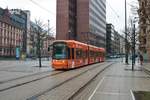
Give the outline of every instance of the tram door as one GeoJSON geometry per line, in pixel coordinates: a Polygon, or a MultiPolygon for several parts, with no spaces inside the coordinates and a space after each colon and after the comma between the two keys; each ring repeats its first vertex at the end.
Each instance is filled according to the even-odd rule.
{"type": "Polygon", "coordinates": [[[75,56],[74,58],[75,55],[74,48],[70,48],[70,66],[71,68],[75,68],[75,56]]]}
{"type": "Polygon", "coordinates": [[[74,48],[70,48],[69,46],[68,51],[68,67],[70,68],[74,68],[75,67],[74,56],[74,48]]]}

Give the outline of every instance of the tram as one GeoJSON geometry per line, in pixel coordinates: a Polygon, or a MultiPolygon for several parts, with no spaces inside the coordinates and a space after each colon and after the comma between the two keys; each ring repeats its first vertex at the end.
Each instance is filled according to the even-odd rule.
{"type": "Polygon", "coordinates": [[[83,43],[73,40],[58,40],[54,41],[52,45],[48,48],[52,48],[48,50],[52,50],[52,67],[57,70],[58,69],[71,69],[76,68],[87,65],[96,63],[101,62],[103,62],[105,59],[105,49],[83,43]]]}

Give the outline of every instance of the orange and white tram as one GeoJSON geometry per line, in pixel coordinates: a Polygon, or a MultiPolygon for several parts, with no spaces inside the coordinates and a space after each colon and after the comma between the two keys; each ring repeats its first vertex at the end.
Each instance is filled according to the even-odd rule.
{"type": "Polygon", "coordinates": [[[52,67],[55,69],[70,69],[80,67],[85,65],[92,64],[104,61],[105,55],[105,49],[103,48],[95,47],[97,46],[87,45],[87,44],[72,40],[56,40],[56,42],[55,40],[51,46],[52,46],[52,67]]]}

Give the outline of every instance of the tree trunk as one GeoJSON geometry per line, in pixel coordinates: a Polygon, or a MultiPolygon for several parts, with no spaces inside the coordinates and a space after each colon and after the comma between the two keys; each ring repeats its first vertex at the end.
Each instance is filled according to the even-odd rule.
{"type": "Polygon", "coordinates": [[[41,50],[39,48],[39,67],[41,68],[42,67],[41,58],[41,50]]]}
{"type": "Polygon", "coordinates": [[[42,67],[41,60],[41,48],[40,44],[41,42],[40,37],[40,33],[38,33],[38,52],[39,64],[40,69],[42,67]]]}

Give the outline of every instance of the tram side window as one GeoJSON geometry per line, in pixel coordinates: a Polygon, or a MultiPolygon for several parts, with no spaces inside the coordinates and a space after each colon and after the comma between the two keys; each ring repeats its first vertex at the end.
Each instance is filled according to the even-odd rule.
{"type": "Polygon", "coordinates": [[[74,48],[71,48],[72,52],[72,59],[74,59],[74,48]]]}
{"type": "Polygon", "coordinates": [[[95,57],[95,53],[96,52],[92,51],[92,57],[95,57]]]}
{"type": "Polygon", "coordinates": [[[102,57],[102,53],[100,51],[99,56],[102,57]]]}
{"type": "Polygon", "coordinates": [[[97,50],[95,53],[95,57],[97,57],[97,50]]]}
{"type": "Polygon", "coordinates": [[[94,52],[94,56],[96,59],[97,55],[97,52],[95,50],[94,52]]]}
{"type": "Polygon", "coordinates": [[[71,57],[70,52],[70,48],[68,48],[68,53],[67,51],[68,55],[68,59],[72,58],[71,57]]]}
{"type": "Polygon", "coordinates": [[[86,55],[88,59],[89,56],[89,52],[90,51],[86,50],[86,55]]]}
{"type": "Polygon", "coordinates": [[[90,50],[90,57],[94,57],[94,51],[90,50]]]}
{"type": "Polygon", "coordinates": [[[99,52],[96,52],[96,57],[99,57],[99,52]]]}
{"type": "Polygon", "coordinates": [[[98,57],[100,57],[100,52],[98,52],[98,57]]]}
{"type": "Polygon", "coordinates": [[[96,52],[94,50],[94,58],[96,58],[96,52]]]}
{"type": "Polygon", "coordinates": [[[87,59],[88,57],[88,50],[85,51],[86,57],[87,59]]]}
{"type": "Polygon", "coordinates": [[[99,52],[96,52],[96,57],[99,57],[99,52]]]}
{"type": "Polygon", "coordinates": [[[76,58],[78,59],[82,57],[82,50],[80,49],[76,49],[76,58]]]}
{"type": "Polygon", "coordinates": [[[105,53],[103,51],[102,55],[103,53],[103,57],[105,57],[105,53]]]}
{"type": "Polygon", "coordinates": [[[101,56],[103,57],[104,56],[102,51],[101,56]]]}
{"type": "Polygon", "coordinates": [[[86,50],[82,52],[83,54],[83,58],[87,58],[87,51],[86,50]]]}
{"type": "Polygon", "coordinates": [[[89,54],[91,58],[92,56],[92,52],[91,49],[89,53],[91,54],[89,54]]]}

